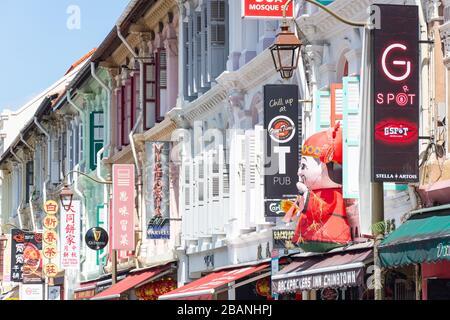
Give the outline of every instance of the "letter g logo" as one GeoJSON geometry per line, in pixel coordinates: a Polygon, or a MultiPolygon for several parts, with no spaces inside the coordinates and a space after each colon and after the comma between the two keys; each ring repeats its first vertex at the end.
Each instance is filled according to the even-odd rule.
{"type": "Polygon", "coordinates": [[[404,44],[394,43],[386,48],[382,56],[382,67],[384,72],[388,78],[394,81],[398,82],[402,81],[406,79],[410,76],[411,72],[411,63],[410,61],[400,60],[394,60],[391,64],[398,66],[406,66],[406,70],[402,76],[396,76],[391,73],[388,69],[387,65],[387,61],[388,57],[392,50],[396,49],[400,49],[406,52],[407,48],[404,44]]]}

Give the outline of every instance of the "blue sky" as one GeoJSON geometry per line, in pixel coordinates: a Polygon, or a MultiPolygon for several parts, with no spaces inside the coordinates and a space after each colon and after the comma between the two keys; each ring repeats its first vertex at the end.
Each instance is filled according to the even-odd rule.
{"type": "Polygon", "coordinates": [[[0,76],[0,111],[6,108],[16,110],[31,98],[48,87],[62,76],[73,63],[93,48],[98,46],[113,27],[115,23],[124,10],[130,0],[0,0],[0,39],[1,43],[0,60],[2,62],[0,76]],[[79,8],[80,16],[79,30],[74,19],[77,11],[69,11],[73,8],[79,8]]]}

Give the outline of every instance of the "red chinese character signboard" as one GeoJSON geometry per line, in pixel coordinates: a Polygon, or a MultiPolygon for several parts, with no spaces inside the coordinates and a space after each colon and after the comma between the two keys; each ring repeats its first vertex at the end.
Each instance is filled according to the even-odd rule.
{"type": "MultiPolygon", "coordinates": [[[[242,16],[248,18],[261,18],[265,19],[270,18],[283,18],[283,9],[287,0],[242,0],[242,16]]],[[[293,1],[289,6],[286,11],[286,16],[291,19],[294,15],[294,10],[293,1]]]]}
{"type": "Polygon", "coordinates": [[[135,251],[134,213],[135,197],[135,169],[134,165],[113,165],[113,210],[112,245],[112,250],[120,250],[135,251]]]}
{"type": "Polygon", "coordinates": [[[61,208],[61,227],[60,231],[61,237],[61,264],[63,268],[67,269],[69,268],[78,269],[80,264],[80,236],[81,232],[80,227],[80,210],[81,206],[80,201],[72,201],[71,208],[61,208]]]}
{"type": "Polygon", "coordinates": [[[380,11],[380,28],[372,31],[373,41],[373,63],[375,71],[373,77],[373,122],[372,126],[373,134],[373,149],[372,180],[376,182],[395,182],[399,183],[418,182],[419,174],[418,156],[419,152],[419,110],[420,106],[419,93],[419,19],[417,6],[391,5],[377,5],[380,11]]]}

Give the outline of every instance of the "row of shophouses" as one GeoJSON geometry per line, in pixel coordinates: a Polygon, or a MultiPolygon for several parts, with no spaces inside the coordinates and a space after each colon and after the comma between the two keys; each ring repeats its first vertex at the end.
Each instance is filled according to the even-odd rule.
{"type": "MultiPolygon", "coordinates": [[[[53,281],[44,287],[59,287],[59,299],[237,299],[373,299],[374,256],[371,217],[365,213],[366,205],[359,200],[359,149],[361,97],[360,75],[364,67],[364,30],[344,25],[310,4],[300,0],[295,2],[296,18],[304,44],[299,66],[292,79],[285,81],[276,72],[268,49],[279,30],[279,20],[242,19],[241,2],[233,0],[133,0],[104,41],[69,69],[64,77],[17,111],[5,111],[0,117],[1,167],[1,209],[0,268],[2,293],[13,292],[15,285],[10,268],[11,229],[17,228],[36,232],[42,230],[43,204],[50,199],[59,201],[59,193],[65,182],[74,186],[74,200],[81,201],[81,262],[76,270],[61,270],[53,281]],[[298,84],[300,101],[299,135],[300,141],[341,121],[344,131],[344,190],[353,239],[351,245],[320,254],[296,251],[274,250],[273,230],[286,228],[281,218],[266,218],[264,203],[264,138],[262,134],[264,113],[264,84],[298,84]],[[83,236],[92,227],[110,228],[111,188],[72,171],[79,171],[99,181],[111,181],[113,164],[134,164],[136,169],[135,251],[118,253],[118,285],[113,285],[111,253],[106,249],[98,252],[88,249],[83,236]],[[149,205],[153,189],[152,142],[170,142],[172,162],[168,171],[170,190],[164,200],[170,207],[170,239],[147,239],[148,224],[154,214],[149,205]]],[[[432,138],[421,140],[421,183],[416,185],[384,184],[384,218],[398,241],[405,237],[413,241],[440,237],[441,250],[435,258],[414,259],[410,253],[401,263],[385,264],[382,273],[384,299],[434,298],[447,294],[444,279],[449,279],[450,193],[450,165],[448,161],[449,59],[450,1],[422,0],[335,0],[328,3],[330,9],[352,20],[365,21],[370,4],[413,4],[419,6],[420,17],[421,123],[420,136],[432,138]]],[[[396,248],[387,243],[386,248],[394,252],[396,248]]],[[[413,250],[403,243],[403,251],[413,250]]]]}

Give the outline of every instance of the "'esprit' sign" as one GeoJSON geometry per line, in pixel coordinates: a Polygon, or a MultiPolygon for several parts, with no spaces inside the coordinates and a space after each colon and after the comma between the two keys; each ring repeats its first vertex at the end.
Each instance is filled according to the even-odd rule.
{"type": "MultiPolygon", "coordinates": [[[[248,18],[283,18],[283,9],[287,0],[242,0],[242,16],[248,18]]],[[[289,6],[286,11],[286,17],[294,17],[293,1],[289,6]]]]}

